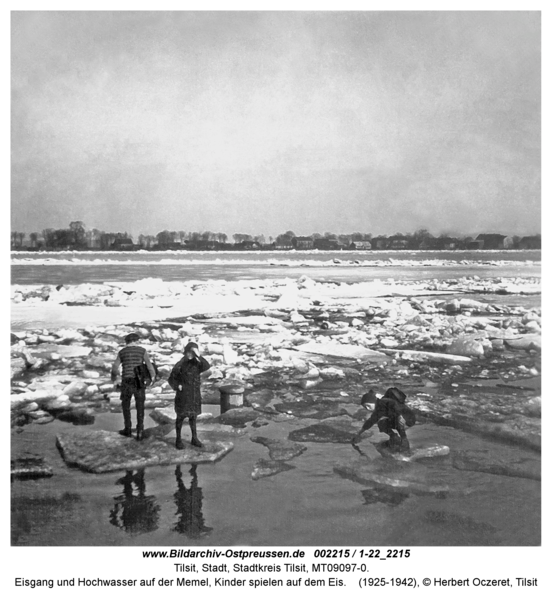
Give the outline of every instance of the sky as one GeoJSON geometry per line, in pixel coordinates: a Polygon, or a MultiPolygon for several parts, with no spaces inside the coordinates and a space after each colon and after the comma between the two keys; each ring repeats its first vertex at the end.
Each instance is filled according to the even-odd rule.
{"type": "Polygon", "coordinates": [[[296,234],[365,232],[390,235],[424,228],[435,234],[467,235],[485,232],[527,235],[541,232],[541,13],[537,12],[39,12],[12,12],[11,27],[11,230],[28,232],[67,227],[71,221],[84,221],[86,228],[154,235],[163,230],[263,234],[270,237],[292,229],[296,234]]]}

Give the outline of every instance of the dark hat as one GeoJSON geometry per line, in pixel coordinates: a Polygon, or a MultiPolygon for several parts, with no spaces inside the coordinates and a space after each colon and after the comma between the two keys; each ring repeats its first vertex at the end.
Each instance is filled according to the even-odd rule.
{"type": "Polygon", "coordinates": [[[377,398],[373,390],[371,389],[370,388],[369,392],[364,394],[361,399],[361,404],[371,403],[372,404],[376,402],[377,398]]]}
{"type": "Polygon", "coordinates": [[[401,403],[404,403],[406,399],[406,395],[402,391],[395,387],[393,387],[388,389],[385,393],[384,397],[393,399],[401,403]]]}
{"type": "Polygon", "coordinates": [[[198,346],[197,343],[193,342],[189,342],[185,347],[184,349],[184,353],[188,352],[189,351],[193,351],[193,349],[198,350],[198,346]]]}
{"type": "Polygon", "coordinates": [[[140,338],[140,336],[136,333],[129,333],[125,338],[125,343],[128,344],[132,342],[138,341],[140,338]]]}

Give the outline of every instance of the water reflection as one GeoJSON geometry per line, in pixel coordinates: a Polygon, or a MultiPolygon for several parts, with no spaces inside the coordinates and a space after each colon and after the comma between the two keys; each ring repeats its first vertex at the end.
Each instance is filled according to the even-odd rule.
{"type": "Polygon", "coordinates": [[[380,503],[390,506],[397,506],[409,498],[409,494],[400,490],[396,490],[374,487],[361,490],[365,505],[370,505],[380,503]]]}
{"type": "Polygon", "coordinates": [[[160,507],[157,503],[154,495],[146,496],[145,469],[140,469],[135,473],[131,470],[127,470],[126,475],[115,482],[123,486],[123,493],[114,497],[115,504],[110,513],[109,523],[133,535],[155,531],[158,527],[160,507]]]}
{"type": "Polygon", "coordinates": [[[212,527],[207,527],[203,516],[202,507],[203,496],[201,487],[198,486],[197,465],[193,464],[189,471],[191,478],[188,488],[184,483],[181,466],[179,464],[175,470],[177,489],[174,496],[177,520],[173,529],[175,531],[193,539],[208,535],[212,531],[212,527]]]}
{"type": "MultiPolygon", "coordinates": [[[[151,532],[159,529],[160,507],[155,496],[146,494],[145,469],[135,471],[129,470],[116,483],[122,486],[122,493],[114,497],[114,505],[110,512],[109,522],[113,525],[132,535],[151,532]]],[[[212,531],[211,527],[206,526],[203,514],[203,497],[202,488],[198,485],[197,465],[193,464],[189,470],[189,480],[179,464],[175,469],[176,490],[173,496],[176,507],[176,519],[173,530],[192,539],[196,539],[207,535],[212,531]]]]}
{"type": "Polygon", "coordinates": [[[80,495],[66,492],[59,496],[29,497],[16,495],[12,497],[11,508],[11,545],[27,545],[35,542],[41,545],[47,545],[39,541],[47,538],[47,544],[59,543],[59,538],[65,531],[76,529],[81,517],[79,509],[82,504],[82,499],[80,495]],[[38,542],[32,541],[35,534],[39,534],[45,531],[45,538],[39,538],[38,542]]]}

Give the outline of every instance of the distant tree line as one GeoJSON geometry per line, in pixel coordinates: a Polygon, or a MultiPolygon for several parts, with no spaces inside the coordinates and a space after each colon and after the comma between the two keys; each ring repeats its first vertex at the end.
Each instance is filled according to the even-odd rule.
{"type": "Polygon", "coordinates": [[[488,233],[483,233],[475,237],[454,237],[444,234],[435,237],[427,229],[418,229],[414,233],[374,236],[370,233],[355,232],[348,234],[314,233],[309,236],[297,236],[291,229],[274,237],[270,236],[236,233],[232,235],[233,243],[229,242],[226,233],[164,230],[154,235],[139,234],[135,243],[131,235],[126,232],[105,232],[94,228],[89,230],[82,221],[72,221],[66,229],[45,229],[41,232],[24,233],[15,231],[11,232],[11,250],[71,250],[75,251],[112,250],[176,250],[180,249],[199,250],[239,249],[254,250],[296,249],[300,250],[317,249],[325,250],[358,249],[386,250],[397,249],[451,250],[456,249],[500,249],[541,248],[541,234],[522,237],[488,233]]]}

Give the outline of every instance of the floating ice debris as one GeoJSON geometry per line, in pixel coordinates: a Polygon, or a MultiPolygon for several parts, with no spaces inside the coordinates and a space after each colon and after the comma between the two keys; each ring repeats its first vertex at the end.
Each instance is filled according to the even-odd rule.
{"type": "Polygon", "coordinates": [[[352,480],[364,485],[376,485],[382,488],[394,489],[419,495],[445,496],[450,494],[463,495],[471,492],[470,488],[463,479],[452,474],[444,479],[442,470],[428,468],[420,464],[399,462],[381,458],[377,460],[369,461],[365,459],[360,459],[351,464],[340,465],[334,468],[334,472],[344,478],[352,480]]]}
{"type": "Polygon", "coordinates": [[[440,353],[410,350],[395,350],[398,356],[405,360],[422,361],[426,360],[445,363],[468,363],[472,362],[472,358],[464,356],[459,356],[451,354],[444,354],[440,353]]]}
{"type": "Polygon", "coordinates": [[[252,442],[261,444],[267,447],[269,451],[270,459],[277,461],[288,461],[300,455],[307,450],[307,447],[303,445],[285,440],[280,440],[259,436],[255,436],[250,438],[252,442]]]}
{"type": "Polygon", "coordinates": [[[336,357],[357,359],[378,360],[389,360],[386,354],[359,346],[331,341],[326,341],[322,343],[312,341],[296,346],[296,350],[305,353],[318,354],[336,357]]]}
{"type": "Polygon", "coordinates": [[[35,456],[25,456],[11,460],[11,479],[32,479],[45,478],[53,476],[53,470],[51,466],[47,464],[43,458],[35,456]]]}
{"type": "Polygon", "coordinates": [[[476,471],[511,477],[517,477],[537,480],[541,480],[541,464],[540,457],[530,456],[520,456],[518,451],[514,452],[506,450],[503,458],[491,456],[489,452],[484,450],[465,450],[454,452],[452,459],[452,465],[457,469],[465,471],[476,471]]]}
{"type": "Polygon", "coordinates": [[[437,444],[415,444],[411,443],[411,447],[410,451],[404,452],[399,452],[391,451],[387,442],[379,442],[374,444],[377,451],[384,457],[398,461],[405,462],[411,462],[423,459],[446,456],[451,452],[448,446],[437,444]]]}
{"type": "Polygon", "coordinates": [[[259,459],[256,463],[251,476],[253,480],[257,480],[266,477],[272,476],[285,471],[288,471],[295,468],[294,466],[281,461],[263,459],[259,459]]]}

